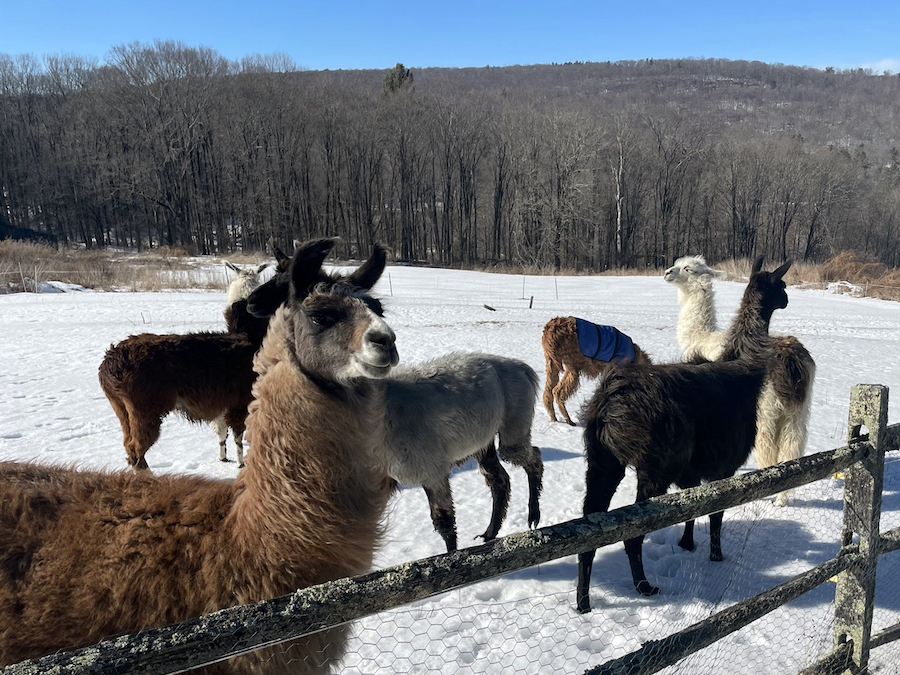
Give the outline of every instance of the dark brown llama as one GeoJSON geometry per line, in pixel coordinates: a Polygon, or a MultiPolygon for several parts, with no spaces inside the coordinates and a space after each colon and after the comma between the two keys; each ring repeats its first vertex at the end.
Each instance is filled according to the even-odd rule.
{"type": "MultiPolygon", "coordinates": [[[[626,465],[637,469],[637,502],[665,493],[672,483],[684,488],[699,485],[702,480],[718,480],[732,476],[750,455],[756,432],[756,406],[765,378],[769,346],[768,327],[774,310],[788,306],[783,276],[791,264],[787,262],[771,273],[761,271],[762,258],[756,260],[739,309],[730,330],[722,361],[701,364],[611,365],[586,407],[584,436],[587,464],[584,515],[607,511],[613,495],[624,476],[626,465]]],[[[660,591],[646,579],[642,559],[643,535],[624,541],[635,588],[643,595],[653,595],[660,591]]],[[[593,550],[578,555],[577,609],[582,612],[590,611],[589,589],[593,550]]],[[[710,514],[710,560],[722,560],[721,539],[722,512],[710,514]]],[[[687,522],[679,546],[693,551],[693,520],[687,522]]]]}
{"type": "MultiPolygon", "coordinates": [[[[128,461],[135,469],[148,469],[144,454],[158,440],[163,417],[177,410],[190,420],[212,422],[221,416],[232,430],[237,444],[241,444],[255,376],[252,365],[254,355],[259,348],[265,331],[257,330],[231,333],[147,334],[134,335],[109,348],[99,368],[100,385],[110,402],[121,424],[128,461]]],[[[334,283],[342,280],[351,285],[365,289],[373,285],[384,266],[384,258],[375,253],[370,260],[347,277],[328,275],[318,265],[310,273],[310,283],[300,293],[319,283],[334,283]]],[[[322,261],[334,246],[334,239],[318,239],[303,243],[295,254],[295,259],[322,261]]],[[[250,321],[250,313],[243,313],[244,318],[250,321]]]]}
{"type": "MultiPolygon", "coordinates": [[[[566,422],[574,426],[564,403],[574,394],[579,385],[581,376],[597,379],[613,362],[585,356],[580,347],[578,333],[578,324],[581,320],[570,316],[552,318],[545,324],[542,335],[542,343],[545,359],[545,385],[542,399],[551,421],[557,422],[554,406],[554,401],[566,422]]],[[[633,356],[614,356],[614,362],[627,362],[630,357],[634,363],[643,364],[651,363],[651,359],[636,343],[613,327],[607,326],[598,326],[584,322],[589,326],[605,330],[604,337],[624,337],[622,344],[630,343],[633,348],[633,356]]],[[[614,355],[618,352],[613,344],[609,352],[614,355]]]]}
{"type": "MultiPolygon", "coordinates": [[[[373,380],[385,377],[398,360],[393,331],[384,322],[379,302],[345,283],[321,284],[310,290],[328,247],[301,247],[292,263],[290,297],[274,318],[253,366],[258,373],[247,425],[254,449],[245,468],[233,482],[194,476],[155,476],[147,472],[86,472],[30,464],[0,463],[0,666],[62,650],[86,646],[108,637],[177,622],[222,608],[274,598],[304,587],[368,571],[382,531],[384,509],[395,486],[375,459],[382,451],[385,412],[383,390],[373,380]]],[[[343,654],[348,627],[340,627],[197,669],[206,675],[328,673],[343,654]]]]}

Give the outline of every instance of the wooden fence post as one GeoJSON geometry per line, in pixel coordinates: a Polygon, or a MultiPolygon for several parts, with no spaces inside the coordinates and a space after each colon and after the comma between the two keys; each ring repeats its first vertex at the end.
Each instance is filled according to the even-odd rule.
{"type": "Polygon", "coordinates": [[[850,545],[855,534],[859,539],[859,551],[864,557],[864,562],[838,575],[835,594],[835,613],[833,633],[835,647],[847,642],[852,642],[852,662],[844,672],[856,674],[866,672],[870,648],[877,560],[880,540],[880,519],[888,407],[888,388],[881,385],[855,385],[851,390],[848,426],[848,444],[868,441],[872,449],[863,460],[850,466],[845,473],[844,519],[842,533],[842,546],[850,545]],[[868,432],[868,440],[862,432],[863,425],[868,432]]]}

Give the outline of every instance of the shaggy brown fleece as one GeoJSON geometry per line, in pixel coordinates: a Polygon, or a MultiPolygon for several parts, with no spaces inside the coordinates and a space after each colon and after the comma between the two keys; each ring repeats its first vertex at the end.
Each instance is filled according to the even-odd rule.
{"type": "MultiPolygon", "coordinates": [[[[368,571],[382,531],[382,515],[394,485],[375,459],[377,446],[384,443],[384,396],[364,379],[344,386],[312,362],[322,353],[331,358],[339,349],[288,348],[300,334],[279,309],[255,364],[259,374],[247,424],[254,451],[234,483],[190,476],[154,476],[146,472],[101,473],[10,463],[0,464],[0,666],[62,650],[89,645],[107,637],[184,620],[225,607],[273,598],[303,587],[368,571]]],[[[327,672],[344,651],[346,626],[242,656],[201,669],[205,674],[327,672]]],[[[351,324],[342,344],[355,348],[361,329],[351,324]]],[[[393,347],[392,334],[373,341],[376,347],[393,347]]]]}

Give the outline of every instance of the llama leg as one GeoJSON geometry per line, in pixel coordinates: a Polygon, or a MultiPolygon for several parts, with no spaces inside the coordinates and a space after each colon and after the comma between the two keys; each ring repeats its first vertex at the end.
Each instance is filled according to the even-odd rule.
{"type": "Polygon", "coordinates": [[[442,480],[429,485],[422,485],[429,502],[431,516],[435,530],[444,539],[448,553],[457,550],[457,538],[454,509],[449,481],[449,476],[444,476],[442,480]]]}
{"type": "Polygon", "coordinates": [[[132,417],[132,436],[126,448],[129,463],[137,470],[147,470],[149,467],[144,457],[147,450],[158,440],[162,421],[161,416],[154,419],[148,419],[137,420],[132,417]]]}
{"type": "Polygon", "coordinates": [[[528,523],[529,527],[533,529],[538,526],[540,519],[540,513],[539,498],[542,491],[543,464],[539,448],[536,446],[531,446],[531,456],[529,461],[524,467],[528,478],[529,488],[529,512],[528,523]]]}
{"type": "MultiPolygon", "coordinates": [[[[642,535],[626,540],[624,544],[630,567],[635,588],[641,595],[650,596],[659,594],[659,587],[653,586],[647,580],[643,565],[642,550],[644,535],[642,535]]],[[[665,487],[661,488],[639,472],[636,503],[665,493],[665,487]]]]}
{"type": "Polygon", "coordinates": [[[554,408],[554,401],[553,390],[558,383],[560,369],[558,365],[545,354],[545,384],[542,397],[543,404],[551,421],[558,422],[554,408]]]}
{"type": "Polygon", "coordinates": [[[574,368],[569,368],[564,372],[560,381],[554,390],[554,397],[566,422],[570,425],[575,426],[569,415],[564,402],[572,395],[579,385],[580,377],[578,372],[574,368]]]}
{"type": "Polygon", "coordinates": [[[219,416],[212,421],[212,425],[218,438],[219,444],[219,460],[223,462],[228,462],[226,446],[227,432],[227,426],[223,416],[219,416]]]}
{"type": "Polygon", "coordinates": [[[129,464],[133,465],[131,458],[131,453],[129,449],[132,435],[131,424],[127,408],[113,395],[107,393],[107,397],[120,423],[123,434],[123,446],[125,447],[128,458],[129,464]]]}
{"type": "Polygon", "coordinates": [[[245,465],[243,447],[243,430],[239,432],[235,431],[234,434],[234,440],[236,448],[236,452],[238,465],[238,468],[244,468],[245,465]]]}
{"type": "MultiPolygon", "coordinates": [[[[779,461],[787,461],[797,459],[803,456],[807,440],[809,411],[809,403],[806,401],[798,405],[792,405],[783,409],[783,420],[779,430],[778,443],[779,461]]],[[[775,505],[780,507],[787,505],[792,491],[788,490],[777,495],[775,499],[775,505]]]]}
{"type": "MultiPolygon", "coordinates": [[[[762,469],[776,464],[785,460],[780,455],[780,428],[784,423],[784,410],[782,404],[777,398],[774,389],[770,384],[766,384],[758,400],[757,413],[757,431],[754,441],[754,454],[758,468],[762,469]]],[[[786,506],[787,498],[785,493],[781,493],[775,497],[775,506],[786,506]]]]}
{"type": "MultiPolygon", "coordinates": [[[[695,547],[693,534],[695,521],[692,519],[685,522],[683,534],[679,544],[682,549],[689,551],[693,551],[695,547]]],[[[692,472],[686,471],[679,479],[676,483],[680,489],[685,489],[698,486],[702,483],[700,476],[692,472]]]]}
{"type": "Polygon", "coordinates": [[[245,429],[245,423],[248,412],[245,407],[240,409],[227,411],[224,417],[225,422],[232,430],[235,445],[237,462],[239,468],[244,468],[243,440],[243,436],[245,429]]]}
{"type": "Polygon", "coordinates": [[[767,468],[781,461],[778,455],[778,445],[777,441],[779,421],[782,415],[781,406],[777,399],[774,390],[770,384],[765,384],[759,397],[757,408],[757,428],[753,452],[759,469],[767,468]]]}
{"type": "MultiPolygon", "coordinates": [[[[625,474],[625,467],[604,449],[590,446],[588,452],[588,465],[586,473],[586,489],[583,508],[583,515],[608,511],[611,499],[625,474]]],[[[576,608],[581,613],[591,612],[589,592],[592,564],[596,550],[589,550],[578,554],[578,575],[576,591],[576,608]]]]}
{"type": "Polygon", "coordinates": [[[530,444],[530,427],[526,442],[507,445],[505,441],[509,440],[507,433],[502,429],[500,433],[500,457],[504,460],[523,468],[528,478],[529,490],[529,501],[528,524],[529,528],[536,528],[540,520],[540,509],[539,500],[542,488],[543,464],[539,448],[530,444]]]}
{"type": "Polygon", "coordinates": [[[721,543],[721,531],[724,512],[720,511],[709,515],[710,523],[710,561],[722,561],[723,557],[721,543]]]}
{"type": "Polygon", "coordinates": [[[493,442],[477,457],[478,467],[491,491],[492,499],[492,514],[488,528],[481,537],[486,541],[495,539],[506,515],[510,494],[510,483],[508,474],[500,464],[496,449],[493,442]]]}

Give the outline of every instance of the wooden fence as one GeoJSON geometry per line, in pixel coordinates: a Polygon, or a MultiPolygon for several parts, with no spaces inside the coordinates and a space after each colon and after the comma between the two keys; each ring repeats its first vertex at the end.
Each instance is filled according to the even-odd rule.
{"type": "Polygon", "coordinates": [[[879,530],[884,454],[900,448],[900,425],[887,426],[888,389],[880,385],[856,385],[851,392],[847,445],[761,470],[655,498],[634,505],[503,538],[482,545],[304,589],[273,600],[226,609],[185,622],[111,639],[90,647],[22,662],[0,670],[0,675],[136,674],[163,675],[181,672],[361,618],[500,575],[597,548],[826,478],[838,471],[845,471],[845,501],[841,548],[836,557],[769,590],[741,602],[664,639],[645,643],[639,650],[590,670],[588,674],[652,674],[707,646],[836,576],[834,649],[800,675],[824,675],[865,672],[871,650],[900,638],[900,623],[872,636],[875,574],[878,556],[900,549],[900,527],[883,533],[879,530]]]}

